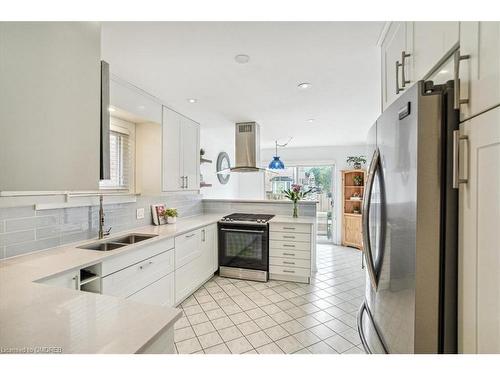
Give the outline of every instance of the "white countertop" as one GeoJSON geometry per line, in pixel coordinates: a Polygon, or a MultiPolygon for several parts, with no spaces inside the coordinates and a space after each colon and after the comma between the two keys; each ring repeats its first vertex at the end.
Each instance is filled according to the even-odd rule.
{"type": "MultiPolygon", "coordinates": [[[[202,201],[209,202],[215,202],[238,203],[260,203],[277,204],[275,203],[282,204],[292,204],[292,201],[288,200],[289,199],[277,200],[267,200],[245,199],[240,199],[210,198],[206,199],[206,198],[202,201]]],[[[314,200],[302,200],[298,202],[299,204],[310,205],[314,205],[318,203],[318,201],[314,200]]]]}
{"type": "MultiPolygon", "coordinates": [[[[58,247],[0,261],[0,350],[40,347],[61,347],[63,353],[135,353],[156,338],[156,336],[172,326],[181,316],[180,309],[147,305],[115,297],[56,287],[34,282],[46,277],[90,265],[135,249],[142,244],[173,237],[216,222],[221,218],[224,214],[206,214],[180,220],[175,224],[156,226],[151,225],[111,235],[111,239],[127,233],[138,233],[157,234],[158,236],[142,242],[138,245],[131,245],[108,252],[94,251],[76,248],[84,244],[95,242],[95,239],[58,247]]],[[[310,217],[300,217],[296,219],[286,216],[276,216],[269,222],[298,223],[314,224],[317,219],[310,217]]]]}

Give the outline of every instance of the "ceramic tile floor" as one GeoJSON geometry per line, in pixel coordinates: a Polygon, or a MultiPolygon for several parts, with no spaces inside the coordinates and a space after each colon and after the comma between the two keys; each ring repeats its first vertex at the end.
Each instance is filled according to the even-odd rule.
{"type": "Polygon", "coordinates": [[[310,284],[275,281],[264,283],[224,278],[215,276],[180,305],[185,315],[175,325],[175,341],[176,351],[181,354],[195,353],[218,354],[242,353],[279,354],[287,353],[308,354],[334,354],[341,353],[358,354],[363,352],[356,328],[356,313],[363,299],[365,278],[364,272],[361,268],[361,252],[354,249],[331,245],[318,244],[318,271],[310,284]]]}

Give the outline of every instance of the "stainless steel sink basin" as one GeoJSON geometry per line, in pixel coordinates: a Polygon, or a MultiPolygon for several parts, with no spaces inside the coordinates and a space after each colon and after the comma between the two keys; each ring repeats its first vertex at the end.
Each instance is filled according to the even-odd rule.
{"type": "Polygon", "coordinates": [[[140,242],[158,236],[154,234],[152,235],[146,234],[132,234],[121,237],[113,238],[106,241],[102,241],[96,242],[78,247],[78,248],[83,249],[95,250],[100,251],[109,251],[140,242]]]}
{"type": "Polygon", "coordinates": [[[115,238],[109,240],[110,242],[126,244],[128,245],[130,244],[134,244],[158,236],[154,234],[151,235],[147,234],[131,234],[126,236],[115,238]]]}
{"type": "Polygon", "coordinates": [[[112,250],[126,246],[127,245],[123,243],[109,242],[95,242],[97,243],[93,243],[86,245],[84,245],[77,248],[84,249],[94,250],[101,251],[108,251],[112,250]]]}

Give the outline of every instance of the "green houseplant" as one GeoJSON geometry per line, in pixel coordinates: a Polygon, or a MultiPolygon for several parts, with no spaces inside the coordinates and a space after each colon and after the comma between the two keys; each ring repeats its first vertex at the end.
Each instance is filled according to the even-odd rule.
{"type": "Polygon", "coordinates": [[[173,208],[166,208],[164,212],[164,216],[166,219],[168,224],[169,223],[176,223],[178,213],[177,209],[173,208]]]}
{"type": "Polygon", "coordinates": [[[351,156],[347,157],[347,163],[354,169],[361,169],[362,165],[364,165],[366,162],[366,157],[361,155],[359,156],[351,156]]]}
{"type": "Polygon", "coordinates": [[[353,182],[355,186],[361,186],[363,183],[363,177],[360,175],[357,175],[353,176],[353,182]]]}
{"type": "Polygon", "coordinates": [[[287,189],[283,191],[284,194],[286,198],[287,198],[293,202],[293,218],[298,218],[298,201],[306,197],[311,191],[311,189],[304,191],[302,186],[298,184],[293,184],[290,189],[287,189]]]}

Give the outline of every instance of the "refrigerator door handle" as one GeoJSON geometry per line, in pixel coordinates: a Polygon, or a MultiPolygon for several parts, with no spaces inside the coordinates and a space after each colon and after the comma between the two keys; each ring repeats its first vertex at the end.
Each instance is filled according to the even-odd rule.
{"type": "Polygon", "coordinates": [[[362,230],[364,253],[366,261],[366,264],[372,287],[376,291],[378,288],[378,279],[376,274],[370,240],[369,223],[369,219],[371,196],[375,174],[380,163],[380,153],[378,147],[374,153],[369,167],[366,186],[363,199],[362,210],[362,230]]]}

